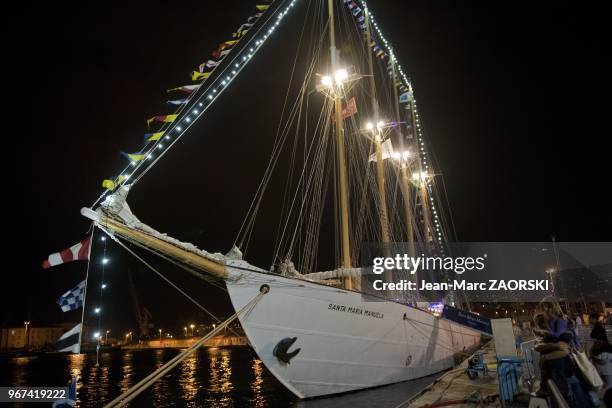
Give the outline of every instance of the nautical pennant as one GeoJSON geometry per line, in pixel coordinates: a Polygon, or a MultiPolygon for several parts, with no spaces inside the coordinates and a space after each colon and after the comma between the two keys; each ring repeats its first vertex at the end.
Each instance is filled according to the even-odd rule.
{"type": "Polygon", "coordinates": [[[170,123],[174,121],[178,115],[177,114],[173,114],[171,115],[158,115],[147,119],[147,126],[149,127],[152,122],[159,122],[170,123]]]}
{"type": "Polygon", "coordinates": [[[262,14],[263,13],[256,13],[248,18],[247,21],[249,23],[251,23],[257,20],[262,14]]]}
{"type": "MultiPolygon", "coordinates": [[[[387,139],[382,143],[381,147],[382,153],[382,159],[385,160],[394,157],[395,155],[392,144],[391,139],[387,139]]],[[[377,157],[376,152],[369,157],[369,162],[375,162],[377,161],[377,157]]]]}
{"type": "Polygon", "coordinates": [[[225,49],[227,50],[219,51],[213,51],[212,54],[213,57],[218,60],[222,60],[225,56],[231,52],[231,49],[225,49]]]}
{"type": "Polygon", "coordinates": [[[208,60],[208,61],[199,65],[199,71],[203,73],[206,68],[213,68],[217,66],[222,62],[220,61],[208,60]]]}
{"type": "Polygon", "coordinates": [[[174,91],[181,91],[187,93],[191,93],[197,90],[201,85],[202,84],[196,84],[194,85],[186,85],[174,88],[168,89],[167,91],[168,93],[174,91]]]}
{"type": "MultiPolygon", "coordinates": [[[[349,100],[348,100],[346,105],[342,110],[342,118],[345,119],[357,113],[357,107],[355,97],[353,97],[349,100]]],[[[335,123],[335,116],[336,115],[332,114],[332,123],[335,123]]]]}
{"type": "Polygon", "coordinates": [[[62,251],[49,255],[48,259],[43,261],[42,268],[47,268],[68,262],[80,260],[89,260],[89,247],[91,243],[91,235],[79,243],[72,246],[62,251]]]}
{"type": "Polygon", "coordinates": [[[141,153],[129,153],[121,152],[121,154],[127,158],[132,162],[136,162],[140,161],[144,159],[145,155],[141,153]]]}
{"type": "Polygon", "coordinates": [[[119,175],[116,180],[107,179],[103,180],[102,185],[102,186],[108,190],[113,190],[118,186],[122,184],[126,179],[126,177],[122,175],[119,175]]]}
{"type": "Polygon", "coordinates": [[[202,80],[204,80],[210,76],[210,72],[204,72],[192,71],[190,76],[193,81],[202,80]]]}
{"type": "Polygon", "coordinates": [[[76,286],[70,290],[66,292],[59,297],[56,302],[61,308],[63,312],[71,311],[80,308],[83,304],[86,281],[84,280],[76,286]]]}
{"type": "Polygon", "coordinates": [[[399,102],[402,103],[407,103],[412,101],[413,100],[413,96],[411,92],[405,92],[399,96],[399,102]]]}
{"type": "Polygon", "coordinates": [[[160,131],[162,132],[146,133],[144,136],[145,140],[148,141],[156,141],[161,139],[165,132],[166,131],[160,131]]]}
{"type": "Polygon", "coordinates": [[[181,105],[185,104],[190,100],[186,98],[185,99],[173,100],[168,100],[167,103],[171,105],[181,105]]]}
{"type": "Polygon", "coordinates": [[[230,41],[226,41],[220,44],[218,48],[218,51],[222,51],[229,48],[233,47],[238,41],[239,40],[228,40],[230,41]]]}
{"type": "Polygon", "coordinates": [[[56,349],[61,352],[67,352],[78,353],[80,352],[79,341],[79,337],[81,330],[81,325],[80,323],[62,335],[58,340],[55,345],[56,349]]]}

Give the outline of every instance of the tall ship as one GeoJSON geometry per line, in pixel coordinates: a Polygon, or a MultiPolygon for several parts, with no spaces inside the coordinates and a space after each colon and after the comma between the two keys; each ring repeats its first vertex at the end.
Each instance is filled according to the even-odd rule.
{"type": "MultiPolygon", "coordinates": [[[[423,377],[451,368],[458,357],[479,344],[479,331],[443,318],[426,307],[425,300],[455,303],[454,293],[442,293],[438,299],[422,299],[408,292],[375,291],[369,284],[373,266],[364,262],[365,243],[380,243],[385,253],[393,242],[403,242],[409,255],[447,256],[445,243],[452,238],[433,161],[421,127],[414,90],[367,3],[357,0],[278,0],[256,4],[254,13],[191,74],[193,82],[170,91],[181,95],[170,102],[175,112],[150,118],[142,149],[126,155],[129,161],[124,169],[102,183],[105,189],[93,204],[80,210],[97,228],[125,247],[154,253],[202,279],[202,284],[224,285],[249,342],[269,371],[297,397],[308,398],[374,387],[423,377]],[[244,70],[265,68],[265,62],[257,59],[259,51],[267,46],[271,38],[291,30],[300,30],[299,41],[291,58],[301,66],[292,73],[289,86],[264,91],[284,96],[284,105],[266,107],[280,119],[277,134],[257,136],[270,147],[266,169],[257,188],[245,188],[238,182],[223,178],[223,171],[196,187],[206,190],[206,183],[223,183],[228,194],[245,203],[246,215],[227,254],[213,253],[163,233],[137,218],[127,203],[128,195],[153,166],[163,164],[163,157],[178,141],[192,133],[195,122],[215,119],[207,114],[211,105],[227,103],[223,93],[244,70]],[[268,265],[253,266],[244,254],[252,242],[268,244],[273,254],[268,265]],[[265,236],[258,236],[257,216],[264,211],[273,211],[278,221],[265,236]],[[284,187],[281,192],[269,190],[280,185],[284,187]]],[[[250,134],[257,134],[257,123],[244,124],[250,134]]],[[[396,272],[396,277],[414,280],[417,276],[396,272]]],[[[230,166],[240,166],[240,157],[232,157],[230,166]]],[[[380,279],[392,280],[387,272],[380,279]]],[[[248,95],[244,95],[241,103],[248,103],[248,95]]]]}

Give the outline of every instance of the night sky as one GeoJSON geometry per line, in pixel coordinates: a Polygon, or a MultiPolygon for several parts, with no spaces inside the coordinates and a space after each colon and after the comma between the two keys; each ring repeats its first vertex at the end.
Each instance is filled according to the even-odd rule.
{"type": "MultiPolygon", "coordinates": [[[[595,126],[604,109],[600,62],[604,50],[594,10],[581,9],[567,1],[521,2],[486,2],[371,0],[370,5],[405,70],[413,80],[425,131],[444,175],[458,238],[464,241],[548,241],[553,234],[561,241],[610,241],[611,204],[604,194],[610,187],[609,133],[595,126]]],[[[117,173],[126,163],[118,152],[139,149],[147,117],[168,112],[165,89],[190,83],[188,75],[252,13],[253,1],[220,1],[47,3],[13,15],[16,28],[7,39],[16,73],[8,80],[5,139],[12,147],[4,150],[5,199],[13,208],[5,213],[5,225],[13,224],[4,241],[13,263],[3,265],[1,321],[3,325],[32,320],[33,325],[80,319],[80,312],[61,313],[54,299],[83,279],[86,263],[80,262],[43,271],[39,264],[52,252],[65,248],[83,239],[89,224],[79,213],[80,207],[90,205],[101,191],[100,181],[117,173]]],[[[277,125],[303,7],[298,7],[261,51],[195,128],[148,174],[130,195],[130,206],[141,219],[162,231],[212,251],[228,251],[266,165],[277,125]]],[[[164,328],[181,328],[186,322],[207,320],[194,307],[112,244],[108,246],[107,291],[103,300],[90,299],[104,306],[104,327],[119,333],[135,327],[126,274],[129,268],[133,269],[141,302],[151,310],[154,322],[164,328]]],[[[157,259],[154,263],[220,316],[230,311],[224,293],[157,259]]],[[[255,245],[247,255],[248,261],[269,268],[276,225],[272,211],[259,220],[255,245]]],[[[98,282],[102,246],[96,239],[91,282],[98,282]]]]}

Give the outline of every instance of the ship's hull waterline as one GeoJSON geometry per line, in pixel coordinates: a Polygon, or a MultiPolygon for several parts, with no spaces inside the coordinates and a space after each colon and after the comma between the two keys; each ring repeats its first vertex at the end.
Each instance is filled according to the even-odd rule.
{"type": "Polygon", "coordinates": [[[310,282],[252,271],[252,267],[242,260],[232,266],[228,265],[227,288],[234,307],[237,311],[258,294],[262,285],[268,285],[271,289],[252,309],[238,317],[252,346],[265,365],[279,381],[301,399],[369,388],[423,377],[454,367],[456,353],[472,349],[480,342],[480,333],[447,320],[438,318],[424,311],[394,302],[378,301],[364,301],[362,294],[310,282]],[[274,354],[274,349],[282,339],[298,337],[287,351],[301,350],[287,363],[281,362],[274,354]]]}

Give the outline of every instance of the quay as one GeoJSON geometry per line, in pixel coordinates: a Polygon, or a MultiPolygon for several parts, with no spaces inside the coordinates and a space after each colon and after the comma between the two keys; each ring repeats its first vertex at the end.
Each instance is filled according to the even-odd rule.
{"type": "MultiPolygon", "coordinates": [[[[122,345],[120,349],[129,350],[158,349],[163,348],[187,348],[191,346],[201,338],[197,337],[191,337],[193,338],[176,339],[168,338],[164,338],[161,340],[143,340],[137,343],[130,343],[122,345]]],[[[246,336],[222,336],[216,336],[205,342],[203,346],[208,348],[217,347],[232,347],[249,346],[246,336]]]]}

